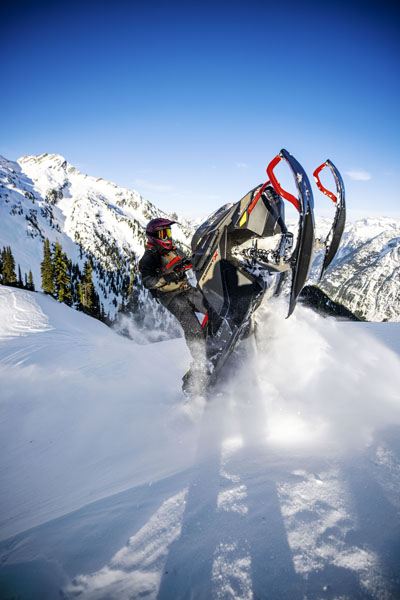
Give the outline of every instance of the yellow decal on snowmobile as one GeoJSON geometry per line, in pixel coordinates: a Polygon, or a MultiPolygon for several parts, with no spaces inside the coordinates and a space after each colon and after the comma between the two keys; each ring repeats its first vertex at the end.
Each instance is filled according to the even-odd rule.
{"type": "Polygon", "coordinates": [[[239,222],[239,226],[241,227],[242,226],[246,223],[247,219],[247,211],[245,211],[242,216],[239,222]]]}

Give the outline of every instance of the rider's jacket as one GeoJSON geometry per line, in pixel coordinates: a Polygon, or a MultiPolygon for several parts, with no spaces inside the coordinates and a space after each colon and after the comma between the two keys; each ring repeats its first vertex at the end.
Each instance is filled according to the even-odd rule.
{"type": "Polygon", "coordinates": [[[177,282],[167,282],[162,275],[172,271],[175,264],[181,259],[185,258],[185,254],[175,247],[166,252],[161,252],[148,244],[146,250],[139,263],[139,268],[142,278],[143,285],[150,290],[151,294],[165,304],[176,295],[184,291],[188,290],[190,286],[185,276],[177,282]]]}

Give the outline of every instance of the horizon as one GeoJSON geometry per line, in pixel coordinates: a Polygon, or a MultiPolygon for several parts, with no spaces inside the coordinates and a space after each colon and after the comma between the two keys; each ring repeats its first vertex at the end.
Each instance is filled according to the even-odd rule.
{"type": "MultiPolygon", "coordinates": [[[[378,216],[400,217],[396,177],[400,159],[397,99],[399,95],[399,9],[393,3],[355,3],[325,7],[309,2],[278,7],[254,1],[245,6],[234,1],[227,12],[221,4],[153,3],[151,7],[118,1],[111,7],[101,2],[94,7],[45,2],[2,5],[1,25],[5,89],[0,101],[5,120],[0,141],[0,153],[10,160],[17,160],[20,156],[58,153],[84,173],[98,176],[134,190],[166,212],[175,212],[188,217],[210,213],[224,203],[238,201],[247,191],[265,179],[265,166],[284,146],[301,162],[310,178],[315,167],[330,157],[344,177],[350,219],[378,216]]],[[[313,186],[316,206],[323,217],[332,214],[332,208],[313,186]]],[[[278,174],[284,184],[288,181],[283,169],[278,174]]]]}
{"type": "MultiPolygon", "coordinates": [[[[22,159],[27,158],[46,156],[58,156],[66,160],[69,165],[77,169],[83,175],[97,179],[102,179],[119,187],[127,189],[134,192],[139,192],[136,188],[125,186],[117,182],[106,178],[96,173],[89,173],[82,171],[75,165],[69,161],[67,157],[59,153],[43,153],[35,155],[21,155],[16,159],[12,159],[1,154],[0,157],[15,163],[22,159]]],[[[356,223],[354,222],[369,219],[380,219],[378,218],[400,220],[400,214],[390,214],[380,212],[365,214],[346,207],[346,218],[347,222],[356,223]]],[[[178,212],[178,217],[194,222],[199,222],[209,217],[211,213],[200,213],[189,216],[178,212]]],[[[316,209],[322,218],[330,218],[332,215],[323,214],[317,204],[316,209]]],[[[150,202],[157,208],[162,208],[153,202],[143,194],[140,194],[143,200],[150,202]]],[[[318,200],[318,196],[314,193],[314,200],[318,200]]],[[[177,211],[163,211],[169,214],[177,211]]],[[[290,208],[285,201],[286,210],[290,208]]],[[[330,203],[327,206],[331,208],[330,203]]],[[[315,189],[312,190],[315,193],[315,189]]]]}

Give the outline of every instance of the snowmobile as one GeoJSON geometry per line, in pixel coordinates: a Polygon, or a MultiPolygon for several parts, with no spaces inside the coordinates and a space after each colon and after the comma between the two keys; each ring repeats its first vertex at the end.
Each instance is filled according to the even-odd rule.
{"type": "MultiPolygon", "coordinates": [[[[202,380],[203,385],[208,391],[216,383],[227,360],[239,343],[251,330],[252,316],[265,297],[288,295],[288,318],[293,312],[300,294],[306,283],[315,251],[323,249],[324,255],[319,275],[320,281],[337,253],[344,229],[346,220],[345,192],[342,177],[332,161],[327,160],[317,167],[313,173],[318,189],[332,200],[336,207],[335,216],[325,240],[315,239],[314,202],[310,182],[302,166],[287,150],[283,149],[271,161],[266,169],[268,180],[252,189],[238,202],[223,206],[209,217],[196,231],[192,239],[192,259],[181,261],[172,268],[186,271],[190,282],[195,284],[202,293],[208,310],[202,322],[206,339],[206,372],[202,380]],[[273,170],[282,160],[286,162],[294,179],[297,190],[297,197],[282,188],[273,170]],[[298,212],[297,232],[293,233],[285,224],[285,200],[291,203],[298,212]],[[336,185],[336,194],[325,188],[320,179],[320,173],[325,167],[331,171],[336,185]]],[[[191,380],[189,371],[184,378],[184,387],[191,380]]]]}
{"type": "Polygon", "coordinates": [[[340,173],[330,160],[325,161],[313,173],[318,189],[335,203],[336,210],[332,225],[325,240],[315,240],[314,204],[311,186],[306,173],[298,161],[287,150],[283,149],[271,161],[266,169],[268,180],[252,189],[239,202],[223,206],[208,218],[196,231],[192,239],[192,267],[197,279],[197,284],[209,309],[204,321],[208,367],[206,388],[210,389],[216,382],[227,360],[241,339],[247,335],[251,327],[252,316],[266,295],[270,297],[280,295],[289,287],[288,317],[292,314],[299,296],[306,282],[315,251],[320,248],[325,251],[319,278],[321,279],[332,261],[338,249],[345,225],[346,215],[344,186],[340,173]],[[283,189],[276,176],[274,170],[282,160],[286,162],[294,178],[297,190],[297,197],[283,189]],[[297,235],[289,230],[285,223],[285,201],[292,203],[298,213],[297,235]],[[324,187],[320,179],[320,173],[325,167],[330,170],[336,184],[336,194],[324,187]],[[261,247],[266,241],[273,242],[271,247],[261,247]]]}

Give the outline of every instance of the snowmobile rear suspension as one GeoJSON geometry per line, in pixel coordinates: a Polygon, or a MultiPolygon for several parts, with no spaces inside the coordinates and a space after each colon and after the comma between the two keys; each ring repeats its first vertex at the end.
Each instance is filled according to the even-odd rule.
{"type": "Polygon", "coordinates": [[[292,259],[290,255],[293,247],[293,233],[287,232],[281,235],[281,238],[277,249],[271,250],[259,249],[256,242],[252,247],[244,249],[242,253],[244,257],[252,261],[253,265],[257,264],[262,267],[274,271],[283,272],[293,268],[292,259]]]}

